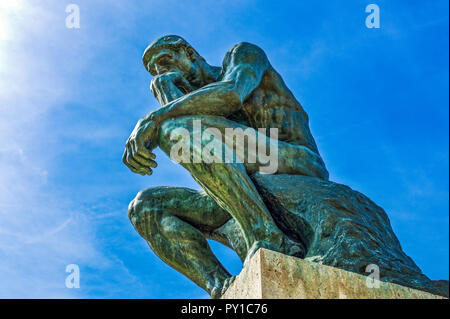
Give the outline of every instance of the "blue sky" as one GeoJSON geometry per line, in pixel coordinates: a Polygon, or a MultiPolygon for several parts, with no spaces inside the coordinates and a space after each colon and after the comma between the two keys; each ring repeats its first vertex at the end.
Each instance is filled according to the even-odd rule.
{"type": "MultiPolygon", "coordinates": [[[[0,0],[0,297],[111,298],[206,298],[206,293],[158,259],[134,230],[127,217],[127,205],[140,189],[158,185],[174,185],[199,188],[189,174],[158,151],[159,166],[150,178],[132,174],[121,162],[124,144],[137,120],[158,105],[149,89],[150,77],[141,64],[141,53],[152,40],[165,34],[182,34],[211,64],[220,65],[225,52],[240,41],[252,42],[262,47],[310,116],[312,131],[329,170],[331,179],[361,191],[385,209],[404,249],[431,279],[448,279],[449,267],[449,140],[449,90],[448,2],[444,0],[424,1],[236,1],[176,1],[170,0],[128,1],[84,0],[62,1],[0,0]],[[381,8],[381,29],[367,29],[365,7],[373,2],[381,8]],[[67,264],[79,264],[81,273],[81,288],[72,290],[65,287],[67,264]],[[67,29],[65,8],[70,3],[79,4],[81,29],[67,29]]],[[[214,243],[213,248],[233,273],[239,273],[240,262],[231,250],[214,243]]]]}

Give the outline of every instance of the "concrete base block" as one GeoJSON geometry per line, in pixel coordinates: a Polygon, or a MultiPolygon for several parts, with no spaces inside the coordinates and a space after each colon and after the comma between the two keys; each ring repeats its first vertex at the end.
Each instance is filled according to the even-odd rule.
{"type": "Polygon", "coordinates": [[[422,291],[387,282],[377,281],[362,275],[313,262],[289,256],[265,249],[260,249],[255,254],[244,266],[240,274],[222,297],[222,299],[347,299],[445,299],[445,298],[422,291]]]}

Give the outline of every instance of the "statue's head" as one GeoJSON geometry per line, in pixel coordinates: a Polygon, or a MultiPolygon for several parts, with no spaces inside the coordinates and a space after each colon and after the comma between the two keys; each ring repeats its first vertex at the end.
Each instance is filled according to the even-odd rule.
{"type": "Polygon", "coordinates": [[[154,41],[148,46],[143,55],[143,63],[148,72],[155,76],[168,72],[181,72],[186,79],[190,82],[201,82],[202,72],[206,64],[206,62],[188,42],[181,37],[176,35],[166,35],[154,41]]]}

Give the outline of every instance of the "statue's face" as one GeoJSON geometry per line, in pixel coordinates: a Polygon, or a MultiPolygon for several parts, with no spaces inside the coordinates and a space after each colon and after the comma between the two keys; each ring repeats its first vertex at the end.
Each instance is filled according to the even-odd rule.
{"type": "Polygon", "coordinates": [[[163,49],[156,53],[149,62],[149,66],[153,65],[158,75],[170,72],[179,72],[189,81],[192,86],[197,88],[202,86],[202,80],[201,64],[196,63],[195,59],[190,58],[185,50],[181,49],[177,51],[170,49],[163,49]]]}

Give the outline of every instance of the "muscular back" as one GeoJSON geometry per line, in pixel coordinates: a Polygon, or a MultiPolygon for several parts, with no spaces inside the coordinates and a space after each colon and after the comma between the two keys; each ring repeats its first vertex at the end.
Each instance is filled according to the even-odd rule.
{"type": "MultiPolygon", "coordinates": [[[[256,129],[261,128],[278,128],[278,140],[297,145],[302,145],[307,147],[318,154],[318,150],[309,128],[308,120],[308,116],[300,104],[288,88],[279,74],[274,69],[267,60],[267,67],[262,76],[259,84],[248,96],[242,103],[242,108],[228,117],[256,129]]],[[[240,43],[228,52],[223,65],[224,70],[222,72],[226,74],[232,54],[239,54],[235,48],[245,46],[259,48],[249,43],[240,43]]]]}

